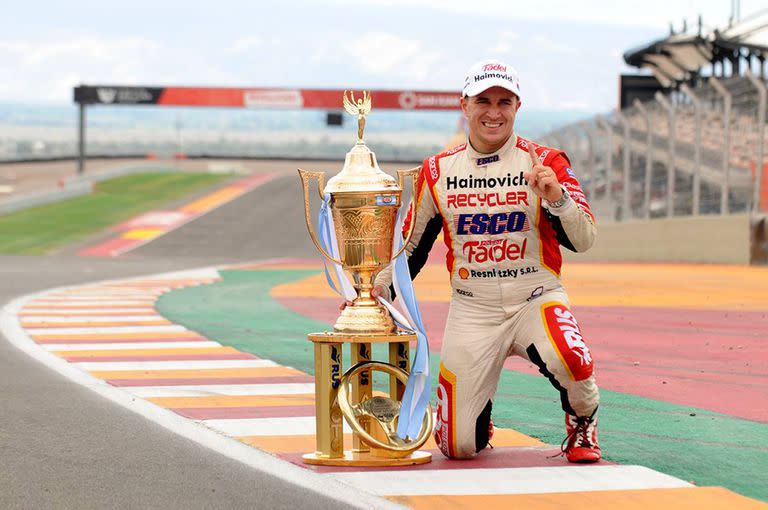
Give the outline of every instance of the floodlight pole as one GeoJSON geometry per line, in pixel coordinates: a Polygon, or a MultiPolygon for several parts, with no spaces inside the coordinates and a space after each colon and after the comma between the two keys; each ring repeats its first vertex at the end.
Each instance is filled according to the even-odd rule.
{"type": "Polygon", "coordinates": [[[83,175],[85,168],[86,133],[86,104],[80,101],[79,106],[78,136],[78,152],[77,175],[83,175]]]}
{"type": "Polygon", "coordinates": [[[693,206],[692,215],[696,216],[700,214],[701,171],[701,150],[702,134],[701,103],[700,99],[687,84],[682,84],[680,88],[682,92],[686,94],[691,100],[694,107],[695,137],[694,162],[693,185],[693,206]]]}
{"type": "Polygon", "coordinates": [[[630,138],[631,134],[629,121],[621,111],[616,111],[616,118],[622,126],[624,139],[623,154],[622,186],[623,190],[622,197],[622,220],[630,218],[630,160],[631,142],[630,138]]]}
{"type": "Polygon", "coordinates": [[[731,121],[732,95],[715,76],[709,78],[709,83],[718,93],[723,99],[723,129],[724,133],[723,142],[723,151],[722,162],[723,180],[721,188],[721,199],[720,210],[722,215],[729,214],[730,174],[730,157],[731,135],[731,121]]]}
{"type": "Polygon", "coordinates": [[[768,101],[768,90],[762,80],[757,78],[749,71],[745,74],[752,84],[758,90],[759,99],[757,121],[757,133],[758,139],[756,160],[755,163],[755,179],[753,193],[753,202],[752,207],[753,213],[760,213],[760,208],[761,188],[763,172],[764,148],[764,144],[766,117],[766,104],[768,101]]]}
{"type": "Polygon", "coordinates": [[[645,172],[644,195],[645,218],[650,219],[650,205],[651,187],[653,150],[650,112],[639,99],[635,98],[633,102],[634,107],[644,116],[646,127],[646,161],[645,172]]]}
{"type": "Polygon", "coordinates": [[[675,181],[676,176],[675,167],[675,106],[662,93],[657,91],[655,95],[655,100],[665,108],[668,114],[669,135],[668,142],[667,182],[667,216],[671,218],[674,214],[674,203],[675,181]]]}

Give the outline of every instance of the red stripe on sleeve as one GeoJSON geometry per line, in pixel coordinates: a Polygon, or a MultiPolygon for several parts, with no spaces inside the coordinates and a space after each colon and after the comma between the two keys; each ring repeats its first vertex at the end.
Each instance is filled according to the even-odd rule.
{"type": "Polygon", "coordinates": [[[403,223],[402,232],[403,238],[405,239],[411,227],[411,224],[413,220],[414,208],[420,203],[426,184],[425,170],[426,166],[426,162],[422,166],[420,171],[417,177],[416,196],[412,198],[406,217],[403,223]]]}
{"type": "Polygon", "coordinates": [[[571,166],[571,164],[567,156],[564,152],[557,150],[553,150],[545,160],[544,164],[554,170],[558,180],[567,190],[578,206],[587,213],[591,217],[593,222],[595,222],[595,218],[581,186],[571,166]]]}
{"type": "Polygon", "coordinates": [[[562,255],[560,249],[560,245],[555,231],[550,222],[546,220],[545,213],[542,204],[541,198],[537,197],[538,206],[538,217],[536,226],[539,232],[540,244],[540,255],[542,264],[549,269],[558,277],[560,276],[562,264],[562,255]]]}

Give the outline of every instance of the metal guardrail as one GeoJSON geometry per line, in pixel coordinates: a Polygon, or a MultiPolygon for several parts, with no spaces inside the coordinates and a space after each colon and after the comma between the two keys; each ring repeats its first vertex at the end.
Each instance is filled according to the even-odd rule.
{"type": "Polygon", "coordinates": [[[768,181],[765,175],[766,116],[768,93],[764,80],[748,75],[739,82],[730,82],[728,88],[718,79],[710,78],[704,87],[684,87],[670,95],[657,94],[654,101],[643,103],[636,100],[631,108],[561,127],[542,137],[542,141],[565,150],[581,173],[580,179],[598,217],[601,221],[618,221],[664,217],[743,213],[759,215],[768,213],[768,181]],[[745,85],[752,88],[750,95],[744,98],[745,85]]]}

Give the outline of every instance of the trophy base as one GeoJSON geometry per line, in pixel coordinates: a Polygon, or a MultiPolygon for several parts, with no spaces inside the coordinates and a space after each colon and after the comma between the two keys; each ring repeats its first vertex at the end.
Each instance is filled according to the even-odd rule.
{"type": "Polygon", "coordinates": [[[423,464],[431,462],[432,458],[432,453],[421,451],[415,451],[406,457],[398,458],[390,458],[378,456],[368,452],[357,452],[346,450],[343,457],[331,458],[317,455],[316,453],[305,454],[302,458],[304,463],[312,465],[339,466],[374,467],[387,466],[402,466],[423,464]]]}
{"type": "Polygon", "coordinates": [[[396,327],[388,311],[382,305],[372,302],[369,304],[356,304],[345,307],[341,314],[334,325],[334,330],[339,333],[358,334],[388,334],[396,332],[396,327]]]}

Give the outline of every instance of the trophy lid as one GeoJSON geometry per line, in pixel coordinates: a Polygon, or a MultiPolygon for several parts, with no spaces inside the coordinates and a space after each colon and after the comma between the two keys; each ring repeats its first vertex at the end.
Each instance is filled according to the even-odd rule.
{"type": "Polygon", "coordinates": [[[395,178],[383,172],[379,167],[374,153],[364,143],[358,142],[346,155],[344,167],[340,172],[329,180],[325,188],[324,193],[349,192],[384,191],[395,191],[400,189],[395,178]]]}

